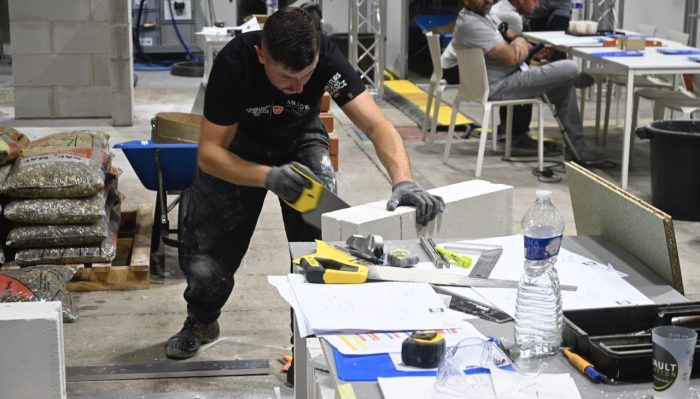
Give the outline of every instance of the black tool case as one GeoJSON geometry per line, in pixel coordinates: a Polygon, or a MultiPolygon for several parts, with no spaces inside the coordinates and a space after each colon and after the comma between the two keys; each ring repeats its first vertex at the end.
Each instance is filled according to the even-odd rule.
{"type": "MultiPolygon", "coordinates": [[[[652,375],[652,351],[651,328],[662,325],[680,325],[696,329],[700,328],[700,302],[687,302],[674,304],[636,306],[564,311],[563,344],[593,364],[598,371],[615,380],[634,382],[651,381],[652,375]]],[[[694,367],[692,377],[700,377],[700,367],[694,367]]],[[[696,345],[695,359],[699,359],[698,345],[696,345]]]]}

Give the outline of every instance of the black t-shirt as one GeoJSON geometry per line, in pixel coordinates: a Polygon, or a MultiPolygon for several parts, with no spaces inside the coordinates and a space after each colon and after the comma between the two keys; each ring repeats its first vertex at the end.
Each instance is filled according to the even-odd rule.
{"type": "Polygon", "coordinates": [[[320,111],[320,102],[325,89],[340,107],[364,91],[365,87],[356,72],[330,39],[321,35],[319,60],[316,68],[300,94],[287,95],[273,86],[266,76],[263,65],[259,63],[254,46],[260,46],[262,31],[243,33],[231,40],[217,56],[210,73],[205,96],[204,115],[209,121],[219,125],[230,125],[238,123],[240,127],[252,133],[270,137],[292,137],[303,133],[305,127],[317,117],[320,111]]]}

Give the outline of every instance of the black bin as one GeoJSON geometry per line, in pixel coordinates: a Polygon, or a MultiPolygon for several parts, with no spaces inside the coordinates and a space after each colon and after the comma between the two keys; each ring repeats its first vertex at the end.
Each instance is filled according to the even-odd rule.
{"type": "Polygon", "coordinates": [[[652,204],[656,207],[671,215],[674,219],[696,221],[700,221],[700,121],[688,120],[675,120],[671,121],[656,121],[645,127],[638,128],[636,132],[637,136],[643,139],[650,139],[651,145],[650,157],[651,165],[651,178],[652,204]]]}

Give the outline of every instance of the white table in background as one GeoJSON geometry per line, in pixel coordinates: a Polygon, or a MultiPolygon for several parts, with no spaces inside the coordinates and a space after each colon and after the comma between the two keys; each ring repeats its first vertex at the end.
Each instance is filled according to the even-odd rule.
{"type": "MultiPolygon", "coordinates": [[[[634,77],[640,75],[671,74],[675,75],[700,73],[700,63],[689,60],[689,55],[666,55],[658,52],[659,47],[646,47],[643,56],[627,57],[600,57],[594,53],[607,52],[617,52],[622,50],[612,47],[572,47],[569,51],[571,56],[580,58],[593,64],[597,64],[605,68],[611,68],[627,74],[626,103],[624,125],[624,134],[621,179],[621,187],[626,190],[628,183],[628,175],[630,151],[632,114],[634,87],[634,77]]],[[[663,41],[664,48],[691,49],[698,50],[672,41],[663,41]]]]}

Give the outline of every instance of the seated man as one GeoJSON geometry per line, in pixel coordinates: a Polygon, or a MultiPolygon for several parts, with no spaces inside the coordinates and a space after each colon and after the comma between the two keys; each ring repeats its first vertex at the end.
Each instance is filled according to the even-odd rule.
{"type": "MultiPolygon", "coordinates": [[[[525,62],[532,46],[510,29],[507,33],[510,43],[506,42],[499,31],[500,19],[490,13],[494,0],[463,0],[464,8],[460,11],[455,27],[454,38],[445,50],[442,57],[443,67],[448,68],[456,66],[457,62],[455,48],[480,48],[484,50],[490,90],[489,100],[508,100],[541,96],[545,95],[554,106],[562,129],[566,132],[570,140],[565,149],[566,158],[586,165],[602,161],[601,157],[588,149],[584,141],[583,128],[577,104],[575,87],[582,87],[592,84],[592,78],[579,72],[575,63],[569,59],[548,63],[536,68],[530,68],[525,62]]],[[[547,48],[535,57],[545,59],[552,54],[552,48],[547,48]]]]}
{"type": "MultiPolygon", "coordinates": [[[[501,19],[506,25],[510,29],[519,34],[528,29],[524,25],[525,17],[531,14],[539,5],[539,0],[501,0],[493,6],[491,13],[501,19]]],[[[527,137],[532,116],[532,105],[529,104],[513,106],[512,123],[512,129],[513,147],[520,148],[537,147],[537,142],[527,137]]],[[[499,107],[501,124],[498,127],[498,133],[501,137],[505,132],[507,113],[507,107],[499,107]]]]}

